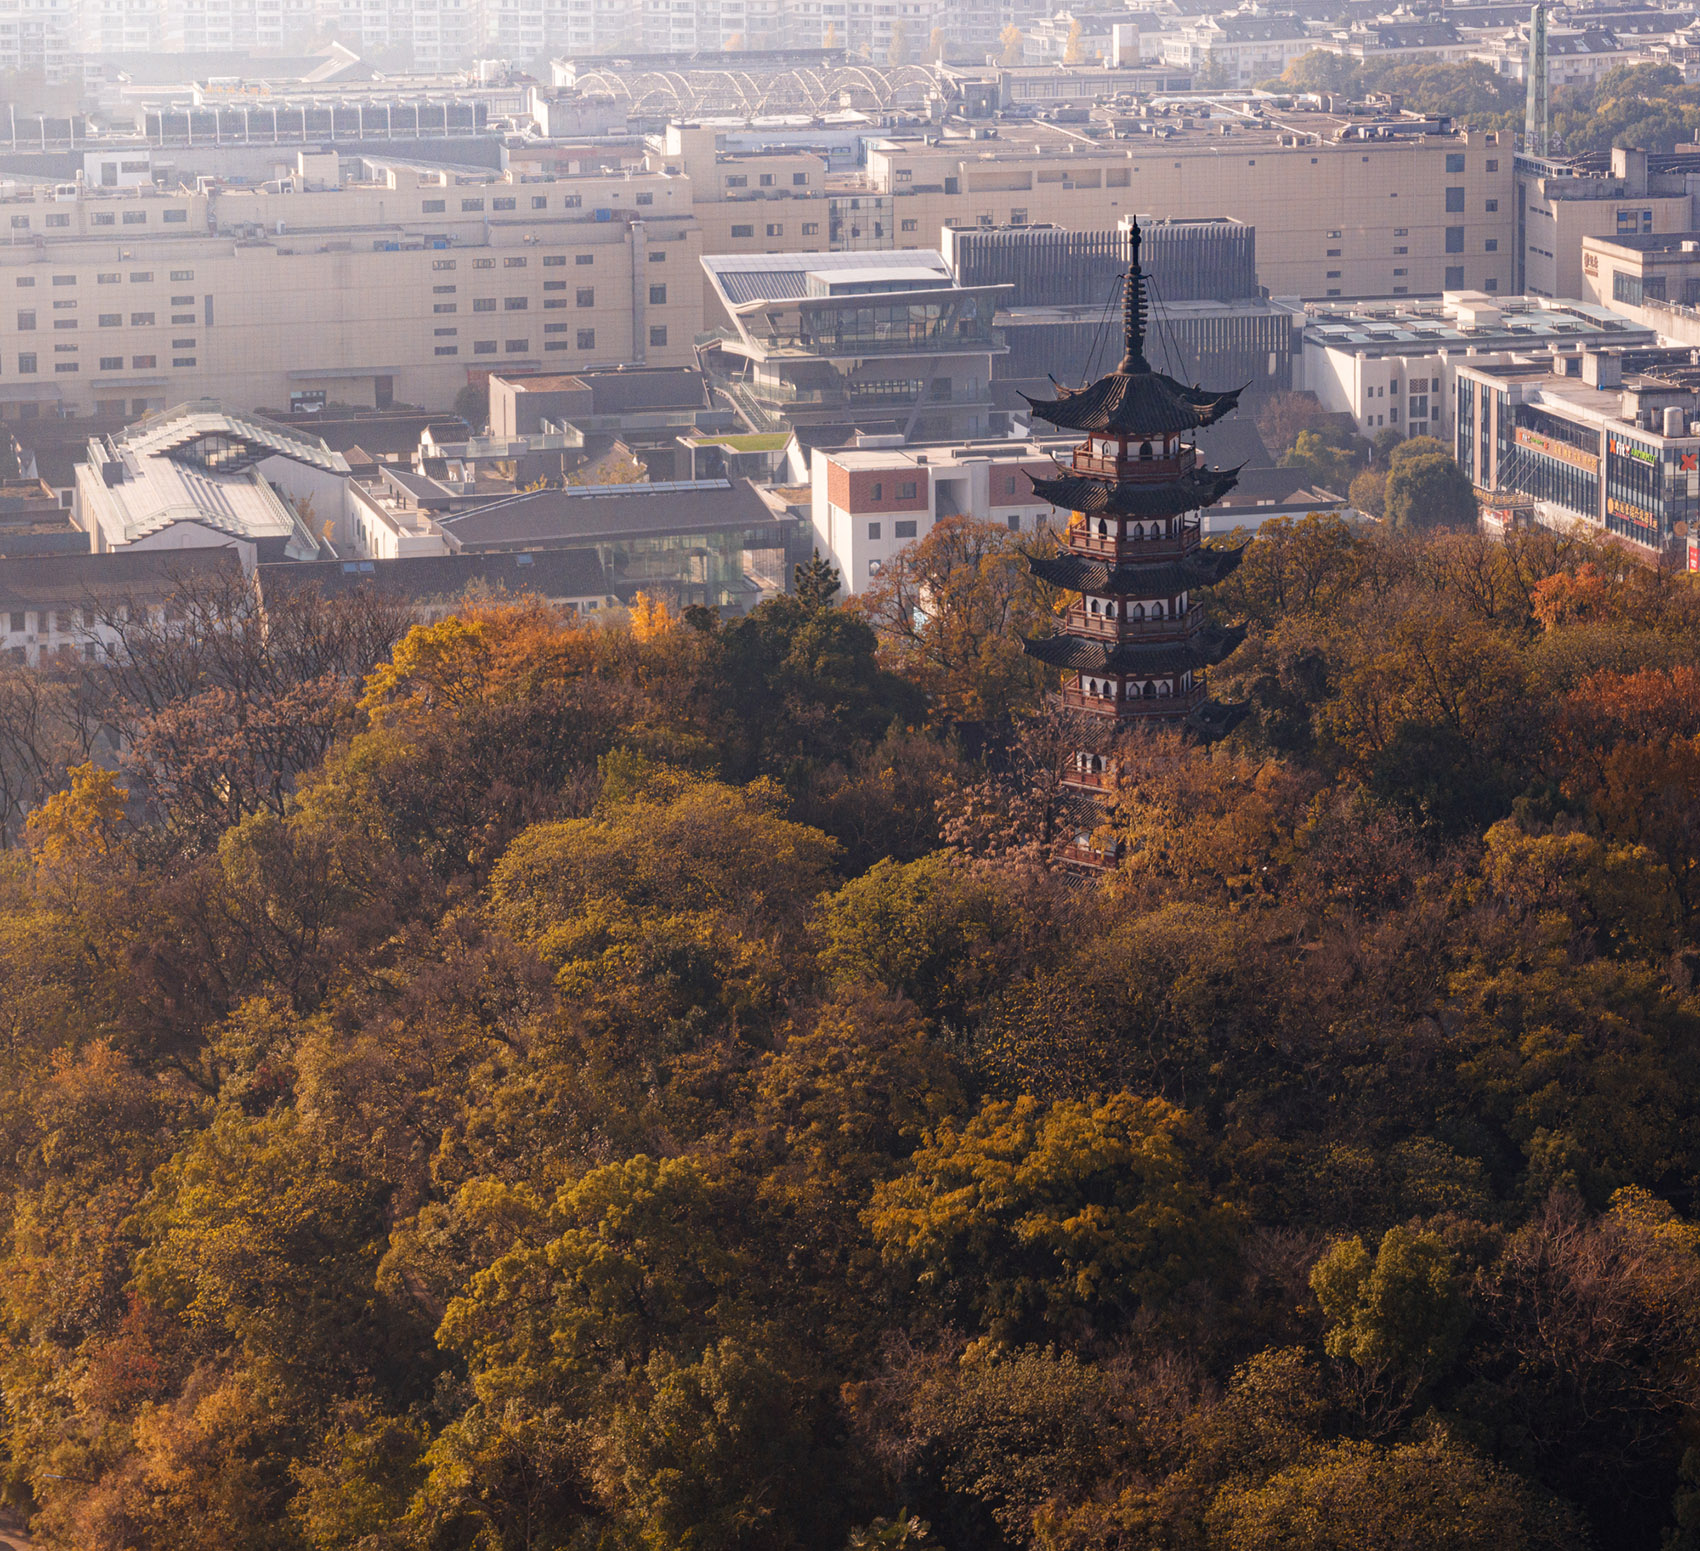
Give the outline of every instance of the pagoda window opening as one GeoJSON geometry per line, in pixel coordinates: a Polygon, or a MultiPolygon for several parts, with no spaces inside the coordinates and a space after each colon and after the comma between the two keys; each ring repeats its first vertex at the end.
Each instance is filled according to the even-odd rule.
{"type": "Polygon", "coordinates": [[[1139,451],[1139,458],[1143,461],[1150,461],[1153,457],[1153,449],[1151,441],[1145,441],[1141,443],[1139,451]]]}
{"type": "Polygon", "coordinates": [[[1165,697],[1171,694],[1171,682],[1168,680],[1162,680],[1157,682],[1156,694],[1160,697],[1165,697]]]}
{"type": "Polygon", "coordinates": [[[1101,518],[1098,521],[1097,533],[1101,537],[1108,537],[1109,532],[1108,525],[1105,519],[1101,518]]]}
{"type": "Polygon", "coordinates": [[[1156,689],[1153,681],[1145,681],[1142,688],[1142,696],[1145,698],[1156,698],[1156,689]]]}
{"type": "Polygon", "coordinates": [[[1134,603],[1131,607],[1131,613],[1130,617],[1135,620],[1143,620],[1145,617],[1145,607],[1143,603],[1134,603]]]}

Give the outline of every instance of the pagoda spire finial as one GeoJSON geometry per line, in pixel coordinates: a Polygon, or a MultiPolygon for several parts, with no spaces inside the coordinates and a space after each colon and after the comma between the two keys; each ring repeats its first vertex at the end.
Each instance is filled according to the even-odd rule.
{"type": "Polygon", "coordinates": [[[1146,316],[1146,302],[1144,280],[1140,262],[1141,234],[1136,214],[1129,220],[1129,268],[1125,283],[1124,302],[1125,353],[1118,370],[1124,374],[1149,372],[1151,368],[1143,352],[1146,316]]]}

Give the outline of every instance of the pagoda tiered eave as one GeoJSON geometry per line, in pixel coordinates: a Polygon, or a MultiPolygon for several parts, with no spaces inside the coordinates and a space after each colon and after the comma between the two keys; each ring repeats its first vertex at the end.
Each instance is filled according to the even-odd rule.
{"type": "Polygon", "coordinates": [[[1187,639],[1168,642],[1104,641],[1067,633],[1025,641],[1025,653],[1058,668],[1076,672],[1146,677],[1179,673],[1217,665],[1244,641],[1247,627],[1204,626],[1187,639]]]}
{"type": "Polygon", "coordinates": [[[1036,400],[1023,394],[1035,414],[1060,428],[1093,433],[1145,437],[1195,429],[1216,423],[1236,407],[1242,388],[1216,394],[1188,387],[1163,373],[1117,371],[1078,391],[1060,387],[1057,400],[1036,400]]]}
{"type": "Polygon", "coordinates": [[[1110,515],[1142,519],[1167,518],[1213,505],[1236,486],[1239,470],[1212,470],[1195,468],[1177,478],[1149,484],[1125,480],[1118,481],[1065,471],[1053,479],[1032,478],[1035,494],[1060,508],[1096,515],[1110,515]]]}
{"type": "Polygon", "coordinates": [[[1183,592],[1215,585],[1238,568],[1244,549],[1205,549],[1200,549],[1184,559],[1154,563],[1126,561],[1113,566],[1102,560],[1067,552],[1049,556],[1029,556],[1031,572],[1044,581],[1068,590],[1100,595],[1126,595],[1144,598],[1176,596],[1183,592]]]}

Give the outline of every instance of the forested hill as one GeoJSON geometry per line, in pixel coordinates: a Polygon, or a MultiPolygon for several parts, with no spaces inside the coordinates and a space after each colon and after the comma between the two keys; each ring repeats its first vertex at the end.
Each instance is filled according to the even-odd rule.
{"type": "Polygon", "coordinates": [[[262,633],[236,595],[198,597],[171,626],[135,625],[128,656],[75,677],[0,673],[0,740],[11,845],[0,857],[0,1353],[6,1492],[49,1551],[1406,1551],[1691,1551],[1700,1546],[1700,610],[1690,581],[1552,537],[1368,534],[1320,518],[1268,526],[1213,606],[1254,629],[1213,687],[1254,707],[1231,741],[1207,750],[1153,737],[1124,751],[1121,871],[1076,889],[1039,866],[1068,740],[1016,638],[1052,617],[1007,534],[946,522],[854,610],[821,573],[735,624],[646,604],[600,628],[497,599],[404,635],[373,599],[280,603],[262,633]],[[116,773],[86,763],[78,732],[96,715],[128,738],[116,773]]]}

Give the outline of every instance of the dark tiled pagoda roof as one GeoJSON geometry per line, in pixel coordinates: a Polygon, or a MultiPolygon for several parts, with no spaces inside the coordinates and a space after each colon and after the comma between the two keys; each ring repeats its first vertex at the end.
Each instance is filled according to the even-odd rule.
{"type": "Polygon", "coordinates": [[[1114,642],[1061,634],[1024,642],[1027,654],[1058,668],[1087,673],[1126,674],[1145,676],[1175,673],[1215,665],[1227,657],[1246,637],[1245,625],[1230,627],[1208,626],[1181,642],[1114,642]]]}
{"type": "Polygon", "coordinates": [[[1157,563],[1126,563],[1114,566],[1105,561],[1064,552],[1053,556],[1029,556],[1031,571],[1042,580],[1068,590],[1104,595],[1173,596],[1181,592],[1215,585],[1238,568],[1244,549],[1206,549],[1180,560],[1157,563]]]}
{"type": "Polygon", "coordinates": [[[1177,479],[1162,483],[1142,484],[1082,476],[1066,470],[1055,479],[1032,478],[1034,493],[1057,507],[1085,513],[1099,513],[1138,518],[1166,518],[1215,504],[1236,486],[1239,470],[1213,470],[1194,468],[1177,479]]]}
{"type": "Polygon", "coordinates": [[[1125,355],[1116,370],[1088,386],[1074,391],[1059,384],[1056,400],[1037,400],[1023,394],[1035,414],[1061,428],[1084,432],[1150,436],[1206,427],[1233,411],[1243,388],[1219,394],[1188,386],[1153,369],[1143,353],[1146,308],[1144,283],[1139,263],[1140,232],[1136,219],[1130,227],[1130,266],[1125,288],[1125,355]]]}
{"type": "Polygon", "coordinates": [[[1036,400],[1023,393],[1034,413],[1059,428],[1099,434],[1154,435],[1184,431],[1210,425],[1235,409],[1242,388],[1216,394],[1189,387],[1164,374],[1153,372],[1142,356],[1079,391],[1058,386],[1059,397],[1053,401],[1036,400]]]}

